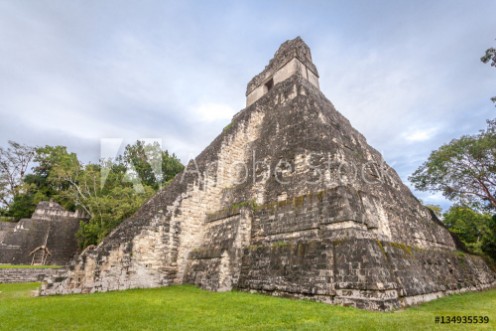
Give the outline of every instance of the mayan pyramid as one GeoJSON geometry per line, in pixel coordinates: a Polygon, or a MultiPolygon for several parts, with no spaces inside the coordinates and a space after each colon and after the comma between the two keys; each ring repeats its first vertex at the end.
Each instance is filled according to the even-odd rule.
{"type": "Polygon", "coordinates": [[[86,249],[70,267],[69,271],[44,283],[41,291],[43,295],[91,292],[165,286],[173,284],[195,284],[205,289],[219,291],[235,289],[276,295],[308,298],[334,304],[352,305],[367,309],[388,310],[462,291],[483,289],[495,284],[495,274],[481,258],[460,252],[455,240],[437,218],[415,198],[396,173],[335,108],[319,89],[319,76],[308,47],[300,37],[282,44],[266,68],[248,83],[246,108],[237,113],[219,136],[166,187],[160,191],[134,215],[125,221],[98,246],[86,249]]]}

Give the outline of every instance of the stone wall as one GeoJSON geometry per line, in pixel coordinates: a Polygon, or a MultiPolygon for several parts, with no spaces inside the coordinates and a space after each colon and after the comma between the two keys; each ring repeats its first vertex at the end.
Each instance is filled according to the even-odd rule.
{"type": "Polygon", "coordinates": [[[31,219],[42,220],[65,219],[75,219],[79,220],[88,218],[87,215],[82,212],[78,211],[72,212],[66,210],[58,204],[54,202],[42,201],[37,206],[31,218],[31,219]]]}
{"type": "Polygon", "coordinates": [[[60,273],[64,273],[62,269],[52,268],[10,268],[8,269],[0,269],[0,283],[14,283],[35,282],[39,282],[43,281],[46,277],[52,277],[60,273]]]}
{"type": "Polygon", "coordinates": [[[0,222],[0,263],[15,264],[31,264],[33,260],[33,256],[32,252],[39,247],[46,247],[51,254],[47,259],[46,264],[64,265],[78,253],[78,246],[77,239],[75,235],[79,227],[81,221],[87,218],[83,213],[65,211],[61,206],[53,202],[40,202],[35,211],[30,219],[22,219],[15,223],[0,222]]]}
{"type": "Polygon", "coordinates": [[[262,292],[274,295],[304,297],[329,303],[348,305],[374,310],[391,310],[418,302],[425,301],[461,291],[474,290],[481,290],[495,285],[494,273],[481,258],[456,251],[438,250],[427,250],[402,244],[371,239],[349,239],[332,241],[324,240],[297,239],[249,246],[246,250],[243,259],[241,277],[237,289],[262,292]]]}

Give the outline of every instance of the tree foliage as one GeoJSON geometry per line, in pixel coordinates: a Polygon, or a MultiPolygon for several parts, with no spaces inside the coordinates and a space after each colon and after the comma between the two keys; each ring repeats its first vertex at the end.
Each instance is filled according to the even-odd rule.
{"type": "Polygon", "coordinates": [[[38,202],[51,200],[56,201],[68,210],[82,210],[90,217],[89,221],[81,223],[80,229],[77,235],[82,248],[92,244],[97,244],[121,222],[130,216],[158,189],[165,184],[184,168],[176,156],[160,149],[159,144],[151,145],[138,140],[135,144],[126,146],[124,154],[113,160],[103,160],[98,164],[84,164],[79,161],[76,154],[68,152],[66,146],[49,146],[30,148],[15,143],[11,145],[25,148],[21,151],[32,150],[32,160],[35,164],[30,174],[26,174],[27,165],[17,182],[17,191],[4,214],[18,219],[30,217],[38,202]]]}
{"type": "Polygon", "coordinates": [[[8,141],[8,148],[4,148],[0,147],[0,207],[7,208],[11,205],[12,201],[18,196],[21,191],[22,183],[28,169],[30,163],[35,153],[34,148],[12,141],[8,141]]]}
{"type": "Polygon", "coordinates": [[[91,217],[88,223],[82,223],[78,235],[81,247],[99,243],[106,236],[123,220],[130,216],[165,183],[166,176],[173,177],[184,168],[175,155],[170,156],[166,151],[161,151],[159,144],[147,144],[142,141],[137,141],[134,145],[126,145],[124,155],[114,160],[101,160],[100,164],[88,164],[82,167],[78,162],[65,160],[52,170],[53,186],[58,187],[69,184],[68,189],[64,191],[67,197],[91,217]]]}
{"type": "Polygon", "coordinates": [[[103,167],[100,165],[90,164],[73,179],[72,191],[78,202],[91,217],[89,222],[82,222],[78,233],[78,237],[81,247],[85,247],[91,244],[97,244],[117,226],[121,222],[133,214],[145,201],[152,196],[155,191],[151,186],[143,185],[143,190],[137,191],[129,180],[126,180],[126,168],[117,163],[110,165],[108,161],[106,166],[110,166],[110,170],[107,175],[104,185],[101,185],[101,174],[103,167]]]}
{"type": "MultiPolygon", "coordinates": [[[[488,48],[485,53],[481,58],[481,61],[484,63],[491,63],[489,64],[493,67],[496,67],[496,48],[488,48]]],[[[494,97],[492,97],[491,99],[496,105],[496,96],[494,97]]]]}
{"type": "Polygon", "coordinates": [[[486,254],[491,257],[496,261],[496,215],[493,215],[493,216],[489,221],[487,225],[488,233],[486,238],[487,238],[482,244],[482,251],[486,254]]]}
{"type": "Polygon", "coordinates": [[[163,151],[158,143],[147,144],[143,141],[138,140],[135,144],[126,146],[122,160],[121,160],[131,172],[127,172],[132,182],[137,179],[143,184],[152,187],[156,190],[163,184],[170,180],[178,173],[185,168],[174,154],[170,155],[167,151],[163,151]]]}
{"type": "Polygon", "coordinates": [[[435,191],[442,192],[445,197],[461,204],[471,203],[475,208],[483,208],[496,209],[496,120],[488,121],[488,127],[478,134],[464,136],[440,147],[438,150],[432,152],[427,161],[418,168],[409,178],[416,189],[423,191],[435,191]]]}
{"type": "Polygon", "coordinates": [[[478,212],[467,206],[453,205],[444,215],[444,222],[451,232],[455,233],[465,245],[470,252],[477,254],[485,254],[496,260],[496,217],[492,217],[490,214],[478,212]]]}
{"type": "Polygon", "coordinates": [[[491,215],[477,212],[466,206],[453,205],[444,215],[443,221],[450,230],[458,236],[471,252],[481,253],[482,239],[488,235],[488,230],[487,226],[488,222],[491,218],[491,215]]]}
{"type": "Polygon", "coordinates": [[[79,168],[80,166],[76,154],[67,152],[66,146],[46,146],[42,147],[33,148],[34,154],[33,161],[36,165],[32,168],[32,172],[25,175],[20,186],[22,192],[15,196],[12,203],[8,208],[7,215],[17,219],[24,218],[29,218],[34,211],[37,204],[41,201],[47,201],[52,200],[56,201],[68,210],[75,210],[76,207],[72,197],[65,195],[70,185],[67,183],[55,180],[57,169],[79,168]]]}

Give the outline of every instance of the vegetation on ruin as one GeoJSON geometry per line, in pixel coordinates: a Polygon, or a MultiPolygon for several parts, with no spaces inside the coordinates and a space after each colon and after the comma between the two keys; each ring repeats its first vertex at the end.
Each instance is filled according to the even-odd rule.
{"type": "Polygon", "coordinates": [[[0,148],[0,216],[7,219],[29,218],[40,201],[55,201],[68,210],[73,211],[77,209],[85,212],[91,219],[87,222],[81,222],[81,226],[77,235],[81,248],[98,243],[121,222],[132,214],[162,186],[167,184],[172,178],[184,168],[176,156],[160,149],[159,144],[146,144],[141,141],[126,146],[123,154],[109,160],[102,160],[97,164],[91,163],[83,164],[74,153],[69,152],[65,146],[28,147],[11,141],[7,149],[0,148]],[[152,165],[156,166],[162,173],[154,169],[152,165]],[[28,165],[32,165],[31,171],[28,171],[28,165]]]}
{"type": "Polygon", "coordinates": [[[62,268],[62,266],[54,265],[22,265],[4,264],[0,264],[0,269],[55,269],[62,268]]]}
{"type": "Polygon", "coordinates": [[[350,307],[335,306],[311,301],[272,297],[264,295],[239,292],[211,292],[198,289],[192,286],[175,286],[163,288],[134,290],[83,295],[73,295],[49,297],[30,297],[31,291],[37,289],[38,284],[0,284],[0,329],[5,330],[182,330],[406,330],[444,330],[448,329],[467,330],[492,330],[496,322],[496,290],[455,295],[394,312],[386,313],[365,311],[350,307]],[[435,316],[473,316],[489,316],[490,324],[460,324],[452,325],[435,323],[435,316]]]}
{"type": "Polygon", "coordinates": [[[302,208],[305,204],[313,199],[317,199],[321,202],[326,193],[326,190],[322,190],[317,192],[312,192],[302,195],[282,200],[271,201],[264,204],[258,204],[255,199],[253,199],[235,202],[230,205],[226,208],[217,211],[212,213],[207,213],[207,219],[215,220],[221,217],[226,217],[226,215],[233,215],[239,213],[242,208],[246,208],[253,211],[267,210],[271,210],[279,208],[286,206],[291,206],[295,208],[302,208]]]}
{"type": "Polygon", "coordinates": [[[396,248],[400,249],[406,254],[410,256],[413,254],[413,249],[412,247],[407,245],[403,243],[393,242],[391,242],[390,245],[396,248]]]}
{"type": "Polygon", "coordinates": [[[230,123],[226,125],[223,129],[223,132],[227,132],[228,131],[232,128],[233,124],[233,122],[230,122],[230,123]]]}
{"type": "Polygon", "coordinates": [[[387,254],[381,241],[380,240],[376,240],[377,243],[383,254],[383,255],[387,255],[387,254]]]}
{"type": "Polygon", "coordinates": [[[271,248],[285,248],[291,245],[289,242],[281,240],[274,242],[271,244],[271,248]]]}
{"type": "Polygon", "coordinates": [[[233,203],[229,208],[230,213],[234,214],[239,212],[241,208],[247,208],[253,210],[257,210],[258,206],[259,207],[255,200],[253,199],[249,200],[243,201],[233,203]]]}

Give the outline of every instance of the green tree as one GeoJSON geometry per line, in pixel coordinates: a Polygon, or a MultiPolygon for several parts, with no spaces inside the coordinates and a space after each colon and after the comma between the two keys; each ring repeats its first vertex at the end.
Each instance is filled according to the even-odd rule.
{"type": "Polygon", "coordinates": [[[8,141],[8,147],[4,148],[0,147],[0,208],[4,209],[8,209],[13,201],[22,191],[22,183],[35,152],[33,147],[26,146],[13,141],[8,141]]]}
{"type": "Polygon", "coordinates": [[[455,233],[466,246],[468,250],[474,253],[483,253],[482,246],[485,243],[490,239],[489,223],[492,219],[491,215],[485,213],[481,213],[474,210],[467,206],[453,205],[444,215],[443,221],[451,232],[455,233]]]}
{"type": "Polygon", "coordinates": [[[78,174],[81,170],[82,166],[75,153],[68,152],[66,146],[46,146],[36,148],[36,155],[34,161],[38,163],[33,169],[33,173],[26,178],[26,183],[34,183],[35,199],[36,203],[43,200],[55,200],[65,208],[69,210],[75,210],[77,206],[74,196],[69,190],[78,174]]]}
{"type": "Polygon", "coordinates": [[[159,144],[147,144],[141,140],[125,147],[124,155],[114,160],[102,160],[100,165],[88,164],[74,181],[74,192],[77,196],[78,203],[91,215],[90,222],[82,223],[78,234],[78,238],[82,248],[92,244],[97,244],[125,219],[129,217],[164,184],[165,184],[184,168],[175,155],[161,150],[159,144]]]}
{"type": "Polygon", "coordinates": [[[158,189],[160,183],[162,178],[160,172],[161,167],[160,163],[161,151],[160,147],[158,143],[152,144],[147,144],[143,141],[138,140],[134,145],[127,145],[124,151],[123,160],[129,171],[128,172],[131,181],[140,182],[144,185],[153,187],[154,189],[158,189]]]}
{"type": "Polygon", "coordinates": [[[180,161],[178,157],[174,154],[169,154],[167,150],[162,151],[162,172],[163,174],[162,183],[165,184],[169,182],[179,173],[184,170],[184,165],[180,161]]]}
{"type": "Polygon", "coordinates": [[[5,215],[14,219],[15,220],[19,220],[25,218],[30,218],[33,213],[35,209],[36,205],[34,201],[33,195],[29,193],[23,193],[16,196],[13,200],[8,210],[5,211],[5,215]]]}
{"type": "Polygon", "coordinates": [[[442,146],[437,150],[432,152],[427,161],[418,168],[409,178],[416,189],[423,191],[433,191],[442,192],[444,196],[463,205],[469,203],[478,208],[496,209],[496,120],[488,121],[488,128],[475,135],[467,135],[462,137],[442,146]]]}
{"type": "MultiPolygon", "coordinates": [[[[164,184],[184,168],[175,155],[161,150],[158,144],[147,144],[138,140],[136,144],[126,146],[124,155],[120,156],[114,160],[103,160],[98,164],[82,164],[75,153],[68,152],[66,146],[47,146],[34,148],[32,159],[35,163],[30,174],[26,174],[27,164],[16,182],[16,194],[9,202],[8,210],[1,209],[2,214],[19,219],[30,217],[39,201],[54,200],[69,210],[83,210],[91,218],[86,222],[82,222],[77,236],[82,248],[92,244],[97,244],[125,219],[129,217],[164,184]]],[[[23,145],[15,144],[17,156],[22,151],[23,145]]],[[[8,151],[3,151],[6,156],[8,151]]]]}
{"type": "MultiPolygon", "coordinates": [[[[488,48],[485,53],[481,58],[481,61],[484,63],[491,63],[489,64],[493,67],[496,67],[496,48],[488,48]]],[[[494,97],[492,97],[491,99],[496,105],[496,96],[494,97]]]]}
{"type": "Polygon", "coordinates": [[[128,169],[128,173],[131,181],[138,181],[144,185],[152,187],[156,190],[185,168],[174,154],[170,155],[167,151],[163,151],[158,143],[147,144],[143,141],[138,140],[135,144],[126,146],[122,160],[128,169]]]}
{"type": "Polygon", "coordinates": [[[80,164],[75,153],[69,153],[65,146],[46,146],[34,148],[34,154],[33,161],[36,165],[32,168],[32,172],[23,176],[20,193],[15,196],[12,203],[8,209],[7,215],[17,219],[30,217],[39,202],[53,200],[59,203],[65,208],[69,210],[76,210],[76,205],[73,196],[68,194],[70,183],[60,178],[73,172],[77,172],[80,168],[80,164]]]}
{"type": "Polygon", "coordinates": [[[77,183],[74,187],[74,194],[78,195],[78,200],[85,208],[92,218],[87,222],[82,222],[77,235],[82,248],[92,244],[97,244],[125,219],[129,217],[148,199],[154,194],[155,190],[151,186],[143,185],[143,191],[137,191],[129,180],[126,179],[126,169],[122,164],[116,163],[111,164],[107,161],[105,167],[109,170],[106,175],[105,185],[101,186],[101,174],[103,167],[100,165],[89,164],[85,168],[79,175],[77,183]]]}
{"type": "Polygon", "coordinates": [[[483,242],[481,247],[482,251],[496,261],[496,215],[493,215],[493,216],[489,221],[487,225],[488,233],[483,242]]]}

